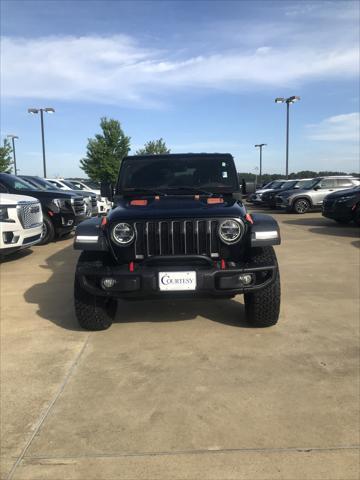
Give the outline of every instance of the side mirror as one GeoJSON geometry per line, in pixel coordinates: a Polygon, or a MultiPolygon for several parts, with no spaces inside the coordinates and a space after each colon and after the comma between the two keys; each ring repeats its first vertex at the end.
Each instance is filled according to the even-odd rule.
{"type": "Polygon", "coordinates": [[[106,197],[107,198],[111,201],[113,200],[113,189],[111,184],[109,183],[111,182],[103,181],[101,183],[100,189],[100,193],[102,197],[106,197]]]}
{"type": "Polygon", "coordinates": [[[318,185],[314,187],[315,192],[316,191],[321,189],[322,187],[319,185],[318,185]]]}

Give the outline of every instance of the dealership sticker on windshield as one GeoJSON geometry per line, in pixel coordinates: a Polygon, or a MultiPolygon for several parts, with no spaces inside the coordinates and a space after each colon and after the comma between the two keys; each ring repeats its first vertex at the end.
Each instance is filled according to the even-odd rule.
{"type": "Polygon", "coordinates": [[[158,276],[159,282],[159,289],[162,291],[173,291],[196,290],[196,271],[179,271],[177,272],[159,272],[158,276]]]}

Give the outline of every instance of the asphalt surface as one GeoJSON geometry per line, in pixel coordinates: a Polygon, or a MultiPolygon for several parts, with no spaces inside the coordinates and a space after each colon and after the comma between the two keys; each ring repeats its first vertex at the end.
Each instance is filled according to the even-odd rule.
{"type": "Polygon", "coordinates": [[[316,213],[299,216],[279,213],[274,215],[280,223],[283,244],[276,248],[280,264],[282,284],[282,311],[278,325],[268,329],[250,329],[245,322],[242,296],[233,300],[148,301],[120,303],[116,322],[108,331],[89,333],[78,329],[73,310],[72,284],[77,255],[70,239],[19,253],[1,264],[1,479],[76,479],[80,480],[139,479],[354,480],[359,478],[359,228],[338,225],[316,213]]]}

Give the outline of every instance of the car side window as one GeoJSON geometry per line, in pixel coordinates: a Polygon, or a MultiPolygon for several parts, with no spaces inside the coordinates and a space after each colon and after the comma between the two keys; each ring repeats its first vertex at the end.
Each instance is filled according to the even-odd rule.
{"type": "Polygon", "coordinates": [[[336,181],[335,179],[324,179],[320,182],[320,186],[322,189],[326,189],[335,188],[337,186],[336,181]]]}
{"type": "Polygon", "coordinates": [[[7,189],[4,185],[0,183],[0,193],[7,193],[7,189]]]}
{"type": "Polygon", "coordinates": [[[353,183],[351,179],[337,179],[337,187],[344,187],[344,188],[348,187],[352,187],[353,185],[353,183]]]}

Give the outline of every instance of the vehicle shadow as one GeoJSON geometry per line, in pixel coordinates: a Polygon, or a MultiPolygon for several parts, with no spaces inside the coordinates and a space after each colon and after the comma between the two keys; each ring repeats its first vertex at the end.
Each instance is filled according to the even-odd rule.
{"type": "Polygon", "coordinates": [[[309,230],[310,232],[324,235],[360,238],[360,228],[353,224],[340,224],[336,222],[326,218],[322,217],[310,218],[303,217],[289,220],[284,220],[283,223],[289,225],[310,226],[309,230]]]}
{"type": "Polygon", "coordinates": [[[18,260],[20,260],[26,257],[32,253],[32,249],[30,248],[26,248],[13,253],[0,256],[0,263],[14,262],[18,260]]]}
{"type": "MultiPolygon", "coordinates": [[[[174,322],[194,319],[198,316],[229,326],[249,328],[245,318],[244,304],[233,299],[181,299],[143,300],[119,301],[117,314],[115,322],[124,322],[128,323],[137,322],[174,322]]],[[[62,328],[77,331],[81,330],[77,322],[74,311],[73,290],[74,274],[78,253],[70,245],[58,251],[46,259],[41,267],[50,271],[51,275],[46,281],[34,285],[26,291],[24,295],[26,302],[38,305],[37,315],[52,322],[62,328]]]]}

